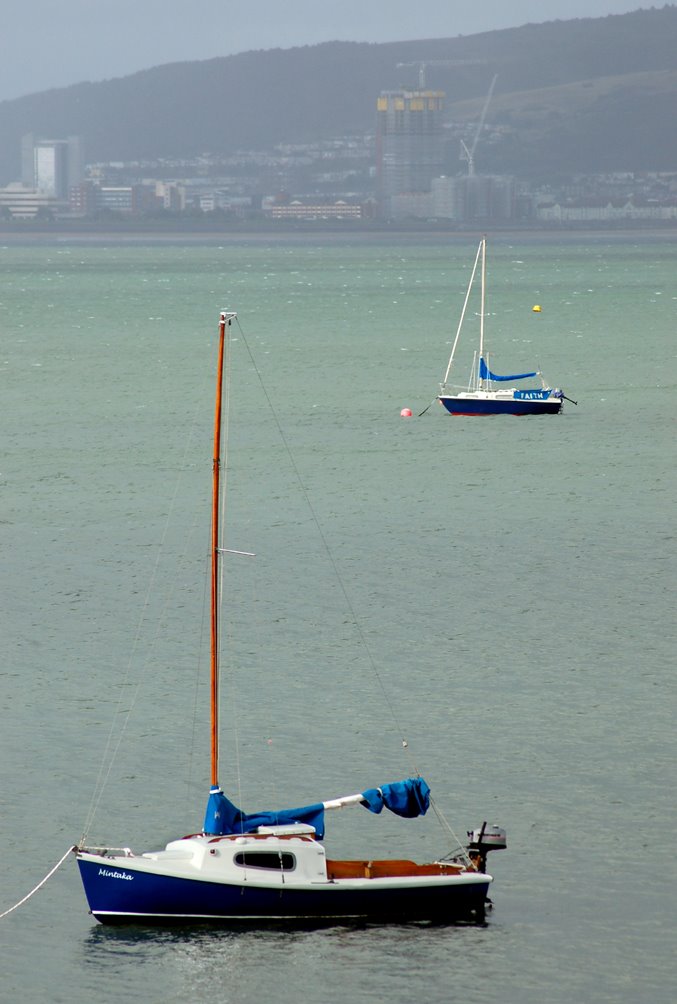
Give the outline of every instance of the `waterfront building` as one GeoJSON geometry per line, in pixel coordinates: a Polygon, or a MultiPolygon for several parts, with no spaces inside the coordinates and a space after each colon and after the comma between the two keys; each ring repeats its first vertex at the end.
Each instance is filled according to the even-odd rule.
{"type": "Polygon", "coordinates": [[[459,218],[469,222],[474,221],[507,221],[513,219],[516,213],[516,183],[514,177],[485,175],[469,175],[457,179],[457,197],[460,210],[459,218]]]}
{"type": "Polygon", "coordinates": [[[394,220],[421,219],[427,219],[434,216],[433,201],[433,196],[431,192],[403,192],[390,197],[390,217],[394,220]]]}
{"type": "Polygon", "coordinates": [[[14,182],[4,188],[0,189],[0,219],[31,219],[37,217],[52,217],[67,208],[67,204],[33,188],[27,187],[18,182],[14,182]]]}
{"type": "Polygon", "coordinates": [[[281,220],[304,220],[308,221],[325,220],[358,220],[362,218],[362,204],[338,200],[334,202],[304,201],[300,200],[282,201],[272,198],[267,198],[263,200],[262,208],[265,215],[272,219],[281,220]]]}
{"type": "Polygon", "coordinates": [[[84,179],[84,162],[82,140],[77,136],[71,136],[66,139],[42,139],[30,133],[22,137],[22,182],[25,187],[48,197],[60,200],[68,200],[71,187],[79,185],[84,179]]]}

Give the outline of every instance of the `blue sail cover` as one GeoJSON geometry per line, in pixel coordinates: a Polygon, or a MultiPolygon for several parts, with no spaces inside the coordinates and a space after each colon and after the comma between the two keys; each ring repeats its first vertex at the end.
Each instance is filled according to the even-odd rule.
{"type": "Polygon", "coordinates": [[[276,826],[303,823],[314,826],[318,840],[324,837],[324,808],[322,803],[298,808],[247,814],[236,808],[226,797],[220,788],[211,788],[203,828],[205,834],[216,835],[242,834],[255,831],[259,826],[276,826]]]}
{"type": "MultiPolygon", "coordinates": [[[[324,805],[320,803],[297,808],[247,814],[238,809],[224,794],[220,787],[211,787],[203,829],[204,834],[219,836],[253,832],[260,826],[277,826],[301,823],[313,826],[318,839],[323,839],[325,830],[324,819],[324,805]]],[[[412,818],[425,814],[429,807],[430,789],[424,779],[419,777],[386,784],[379,788],[369,789],[362,793],[362,804],[373,813],[380,813],[384,806],[401,817],[412,818]]]]}
{"type": "Polygon", "coordinates": [[[364,802],[369,810],[379,814],[384,806],[397,815],[407,818],[413,818],[426,813],[429,807],[430,788],[423,778],[417,777],[385,785],[376,789],[369,789],[363,793],[364,802]]]}
{"type": "Polygon", "coordinates": [[[496,375],[490,371],[483,357],[479,359],[479,377],[483,380],[489,380],[497,382],[503,382],[531,378],[537,376],[537,371],[507,375],[496,375]]]}

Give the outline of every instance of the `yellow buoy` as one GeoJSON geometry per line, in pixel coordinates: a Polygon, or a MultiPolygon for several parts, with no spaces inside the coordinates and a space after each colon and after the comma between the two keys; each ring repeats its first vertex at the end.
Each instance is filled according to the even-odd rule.
{"type": "Polygon", "coordinates": [[[541,306],[537,304],[532,307],[532,311],[535,312],[541,312],[541,306]]]}

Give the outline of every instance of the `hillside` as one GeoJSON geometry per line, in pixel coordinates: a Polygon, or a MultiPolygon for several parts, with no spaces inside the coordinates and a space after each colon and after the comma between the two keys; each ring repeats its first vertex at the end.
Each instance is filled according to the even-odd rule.
{"type": "Polygon", "coordinates": [[[130,160],[187,157],[203,152],[222,153],[244,148],[267,149],[280,142],[298,142],[373,130],[376,98],[381,90],[417,86],[417,67],[397,67],[399,63],[475,60],[473,65],[427,66],[427,86],[447,91],[448,118],[456,122],[477,120],[491,77],[499,75],[486,123],[494,129],[477,153],[477,170],[508,172],[531,178],[571,171],[677,169],[677,138],[674,111],[677,95],[677,5],[602,18],[558,21],[463,37],[382,44],[339,43],[251,52],[204,61],[168,64],[122,78],[52,90],[0,103],[0,185],[20,177],[20,136],[29,131],[45,137],[84,136],[87,161],[130,160]]]}
{"type": "MultiPolygon", "coordinates": [[[[667,170],[677,170],[677,131],[673,122],[677,88],[677,70],[662,70],[591,79],[535,90],[510,92],[493,98],[483,141],[477,152],[478,169],[490,173],[512,173],[533,179],[550,179],[576,172],[667,170]]],[[[461,123],[478,121],[484,98],[450,104],[449,110],[452,120],[461,123]]]]}

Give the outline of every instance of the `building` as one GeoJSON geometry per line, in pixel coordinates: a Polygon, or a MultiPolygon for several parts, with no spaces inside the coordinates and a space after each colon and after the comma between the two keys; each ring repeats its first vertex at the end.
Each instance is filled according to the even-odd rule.
{"type": "Polygon", "coordinates": [[[163,209],[175,212],[180,212],[185,210],[186,206],[186,191],[185,186],[171,182],[161,181],[156,181],[154,187],[154,196],[158,203],[163,209]]]}
{"type": "Polygon", "coordinates": [[[392,219],[416,218],[448,219],[460,222],[505,222],[515,218],[517,199],[515,178],[483,175],[473,175],[452,178],[444,176],[436,177],[431,180],[429,193],[417,192],[404,192],[392,196],[390,201],[392,219]]]}
{"type": "Polygon", "coordinates": [[[0,218],[15,219],[30,219],[44,217],[51,217],[67,209],[67,204],[48,195],[26,187],[19,183],[15,182],[0,190],[0,218]]]}
{"type": "Polygon", "coordinates": [[[381,216],[391,218],[396,207],[393,198],[403,194],[430,193],[432,179],[444,174],[445,137],[442,120],[444,92],[428,90],[399,90],[382,92],[377,101],[376,158],[377,164],[377,196],[381,216]]]}
{"type": "Polygon", "coordinates": [[[71,186],[69,193],[69,207],[70,213],[74,216],[87,216],[92,214],[96,211],[98,196],[98,187],[93,181],[89,180],[76,185],[71,186]]]}
{"type": "Polygon", "coordinates": [[[22,137],[22,183],[27,188],[54,199],[68,200],[71,187],[81,184],[84,179],[84,158],[81,138],[76,136],[53,140],[37,138],[30,132],[22,137]]]}
{"type": "Polygon", "coordinates": [[[434,216],[434,198],[432,192],[403,192],[390,197],[390,217],[394,220],[421,219],[427,219],[434,216]]]}
{"type": "Polygon", "coordinates": [[[358,203],[351,203],[341,200],[331,203],[320,202],[315,200],[308,202],[300,200],[282,201],[270,197],[263,200],[262,208],[265,215],[277,220],[303,220],[307,221],[326,220],[353,220],[362,218],[362,206],[358,203]]]}
{"type": "Polygon", "coordinates": [[[630,197],[625,199],[591,198],[571,200],[564,203],[554,202],[538,205],[535,216],[540,222],[551,224],[597,225],[624,222],[648,221],[664,223],[677,221],[677,199],[667,199],[662,203],[630,197]]]}
{"type": "Polygon", "coordinates": [[[504,176],[478,175],[473,174],[456,179],[456,190],[459,219],[470,222],[482,222],[486,221],[503,222],[514,219],[516,214],[516,183],[514,177],[504,176]]]}

